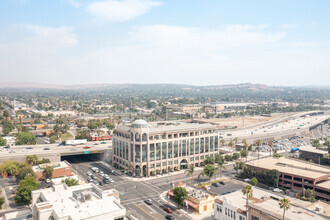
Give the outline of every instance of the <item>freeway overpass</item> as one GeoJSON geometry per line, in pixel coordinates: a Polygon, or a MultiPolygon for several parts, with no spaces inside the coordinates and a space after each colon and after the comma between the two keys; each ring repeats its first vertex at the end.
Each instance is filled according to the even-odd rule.
{"type": "Polygon", "coordinates": [[[94,146],[95,142],[89,142],[85,144],[77,146],[60,146],[52,144],[42,145],[15,146],[14,146],[7,150],[0,151],[0,163],[6,160],[14,160],[20,162],[25,161],[26,156],[35,154],[39,156],[40,159],[47,158],[54,162],[60,161],[64,156],[79,155],[83,156],[92,155],[100,160],[109,161],[111,158],[112,142],[108,142],[105,144],[100,144],[94,146]],[[26,150],[27,147],[32,147],[33,149],[26,150]],[[91,148],[86,149],[85,146],[89,146],[91,148]],[[16,153],[10,153],[12,149],[16,153]],[[49,148],[49,150],[44,150],[44,148],[49,148]]]}

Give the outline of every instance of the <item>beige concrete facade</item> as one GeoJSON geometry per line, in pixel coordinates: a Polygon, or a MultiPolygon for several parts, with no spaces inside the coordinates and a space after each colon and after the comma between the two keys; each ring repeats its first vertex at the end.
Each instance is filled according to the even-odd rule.
{"type": "Polygon", "coordinates": [[[117,132],[113,137],[113,154],[112,163],[115,164],[133,174],[133,176],[148,176],[160,173],[165,173],[170,171],[184,169],[190,165],[199,166],[207,156],[213,156],[219,152],[219,139],[216,127],[210,124],[184,123],[178,123],[172,124],[168,122],[162,122],[162,124],[149,124],[143,120],[137,120],[130,126],[118,126],[117,132]]]}

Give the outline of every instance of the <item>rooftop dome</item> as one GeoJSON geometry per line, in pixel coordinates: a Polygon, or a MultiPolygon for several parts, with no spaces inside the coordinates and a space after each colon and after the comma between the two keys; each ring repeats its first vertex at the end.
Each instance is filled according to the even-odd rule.
{"type": "Polygon", "coordinates": [[[148,123],[144,120],[140,119],[138,120],[136,120],[133,122],[131,127],[134,128],[145,128],[149,127],[148,123]]]}

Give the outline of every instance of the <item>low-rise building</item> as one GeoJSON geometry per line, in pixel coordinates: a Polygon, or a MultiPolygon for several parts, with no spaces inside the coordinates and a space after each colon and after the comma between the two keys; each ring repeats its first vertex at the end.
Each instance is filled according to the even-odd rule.
{"type": "Polygon", "coordinates": [[[54,169],[52,178],[64,177],[68,176],[72,176],[72,165],[66,161],[59,161],[61,162],[49,163],[41,164],[34,166],[33,165],[33,170],[36,174],[37,176],[37,180],[44,179],[46,178],[44,171],[44,170],[47,166],[51,166],[54,169]]]}
{"type": "Polygon", "coordinates": [[[322,166],[317,164],[299,160],[286,158],[285,157],[275,158],[271,158],[266,158],[249,162],[247,166],[252,168],[256,171],[270,170],[275,169],[280,172],[279,182],[279,186],[287,189],[291,189],[293,192],[303,194],[304,189],[311,189],[315,191],[315,197],[321,199],[330,200],[330,167],[322,166]]]}
{"type": "MultiPolygon", "coordinates": [[[[246,196],[243,195],[241,191],[232,192],[232,193],[220,196],[215,199],[214,212],[214,219],[217,220],[279,220],[283,219],[283,210],[279,206],[279,201],[284,197],[253,187],[253,196],[249,199],[248,206],[246,206],[246,196]]],[[[306,219],[306,220],[310,219],[317,220],[326,219],[326,216],[323,216],[307,208],[310,203],[291,198],[291,208],[286,211],[285,219],[292,220],[306,219]]]]}
{"type": "Polygon", "coordinates": [[[322,157],[324,157],[328,156],[328,152],[327,151],[318,149],[314,147],[311,146],[309,147],[300,148],[299,151],[299,157],[304,159],[308,161],[312,160],[315,163],[320,164],[320,161],[322,157]]]}
{"type": "Polygon", "coordinates": [[[83,219],[87,220],[91,219],[118,220],[124,219],[127,210],[120,204],[119,193],[116,189],[102,190],[92,183],[68,187],[65,183],[61,184],[58,184],[46,189],[38,190],[32,192],[32,212],[34,220],[52,219],[55,220],[78,220],[83,219]]]}
{"type": "MultiPolygon", "coordinates": [[[[213,195],[207,191],[194,186],[189,184],[185,185],[184,184],[180,184],[178,185],[184,188],[188,191],[188,195],[186,200],[185,201],[190,209],[194,210],[197,214],[204,214],[205,212],[209,212],[213,210],[214,208],[214,199],[215,199],[213,195]]],[[[169,195],[174,198],[174,195],[173,190],[169,190],[169,195]]]]}

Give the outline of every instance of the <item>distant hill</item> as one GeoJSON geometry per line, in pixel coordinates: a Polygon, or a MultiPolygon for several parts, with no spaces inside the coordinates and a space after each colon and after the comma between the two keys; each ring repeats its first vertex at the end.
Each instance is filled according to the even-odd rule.
{"type": "Polygon", "coordinates": [[[18,83],[8,82],[0,82],[0,88],[25,88],[48,89],[82,89],[105,88],[129,88],[146,87],[150,87],[159,86],[164,88],[169,87],[173,87],[180,88],[184,90],[197,89],[215,90],[230,89],[246,89],[258,91],[261,90],[283,90],[284,87],[278,87],[270,86],[263,84],[256,84],[248,83],[238,84],[218,85],[202,86],[198,86],[179,84],[88,84],[80,85],[82,84],[72,85],[48,84],[41,83],[25,82],[18,83]]]}

